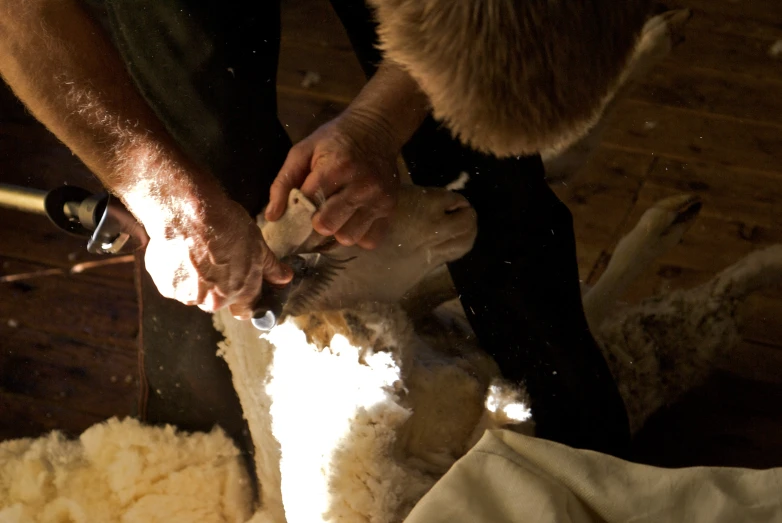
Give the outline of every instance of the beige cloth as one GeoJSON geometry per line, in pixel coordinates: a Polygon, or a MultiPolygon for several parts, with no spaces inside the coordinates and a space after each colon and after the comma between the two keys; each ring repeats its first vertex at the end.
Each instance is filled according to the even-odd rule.
{"type": "Polygon", "coordinates": [[[763,470],[717,467],[699,467],[668,469],[636,464],[596,452],[580,450],[503,430],[486,431],[477,445],[453,466],[413,509],[404,523],[562,522],[567,523],[626,522],[716,523],[729,522],[782,522],[782,468],[763,470]]]}

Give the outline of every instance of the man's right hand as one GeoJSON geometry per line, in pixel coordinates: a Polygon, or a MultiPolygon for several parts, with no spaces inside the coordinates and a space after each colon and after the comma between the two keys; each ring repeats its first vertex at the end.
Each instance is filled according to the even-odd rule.
{"type": "Polygon", "coordinates": [[[273,284],[286,284],[292,279],[292,270],[280,262],[267,246],[258,227],[245,210],[236,202],[221,198],[219,207],[213,206],[201,216],[181,217],[161,229],[162,234],[151,235],[145,257],[146,267],[160,293],[164,296],[189,305],[195,305],[210,313],[229,305],[231,314],[238,319],[249,319],[252,314],[252,307],[261,295],[263,280],[273,284]]]}
{"type": "Polygon", "coordinates": [[[112,193],[118,196],[145,228],[150,238],[146,255],[146,267],[162,295],[212,312],[227,305],[238,318],[249,318],[253,302],[259,298],[263,280],[273,283],[285,283],[291,279],[291,269],[282,266],[265,244],[259,229],[245,210],[226,196],[216,179],[189,164],[159,119],[136,89],[119,54],[99,24],[89,16],[77,0],[28,0],[21,9],[17,0],[0,0],[0,74],[35,117],[75,153],[112,193]]]}

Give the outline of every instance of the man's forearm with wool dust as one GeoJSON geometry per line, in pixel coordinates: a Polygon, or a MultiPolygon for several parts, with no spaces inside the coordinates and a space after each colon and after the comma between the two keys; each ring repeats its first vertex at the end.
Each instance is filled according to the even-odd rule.
{"type": "Polygon", "coordinates": [[[153,229],[181,220],[197,218],[216,196],[224,197],[216,181],[193,167],[181,154],[159,120],[136,90],[117,52],[104,32],[75,0],[0,0],[0,74],[35,117],[45,125],[89,167],[107,188],[118,195],[145,225],[151,235],[164,233],[153,229]]]}

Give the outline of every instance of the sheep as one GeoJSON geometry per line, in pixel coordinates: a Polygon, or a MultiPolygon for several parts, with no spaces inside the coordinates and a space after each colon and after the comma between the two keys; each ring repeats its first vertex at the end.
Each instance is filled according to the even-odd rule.
{"type": "MultiPolygon", "coordinates": [[[[214,315],[216,328],[226,335],[219,354],[226,359],[253,438],[256,468],[264,511],[268,514],[268,521],[311,521],[312,515],[327,510],[330,499],[318,477],[318,465],[287,474],[286,465],[297,466],[299,456],[321,448],[305,440],[277,435],[300,429],[286,413],[308,411],[325,416],[317,421],[327,462],[343,428],[350,427],[357,410],[384,421],[373,426],[387,436],[386,444],[396,440],[396,428],[403,426],[413,411],[399,404],[393,391],[377,402],[379,376],[390,385],[402,382],[401,370],[411,368],[416,337],[407,318],[394,304],[432,269],[461,256],[471,248],[476,235],[476,216],[462,195],[442,189],[403,186],[396,217],[385,241],[374,252],[332,244],[328,254],[338,259],[353,258],[334,278],[323,295],[309,303],[308,313],[281,323],[262,339],[250,323],[238,321],[221,311],[214,315]],[[322,390],[314,398],[284,391],[289,387],[298,388],[302,382],[322,390]],[[305,477],[310,479],[306,504],[292,502],[305,477]],[[371,404],[360,404],[366,398],[354,390],[364,381],[371,404]],[[339,389],[328,382],[332,373],[343,372],[339,389]],[[342,341],[346,357],[332,356],[339,353],[334,338],[342,341]],[[358,338],[364,351],[352,357],[358,338]],[[297,441],[306,441],[304,448],[295,447],[297,441]],[[281,440],[294,449],[281,448],[281,440]],[[324,365],[334,370],[323,374],[324,365]],[[310,410],[305,403],[318,405],[310,410]],[[282,502],[287,492],[288,504],[282,502]]],[[[258,219],[270,248],[281,256],[293,251],[289,238],[305,239],[303,251],[310,251],[312,238],[319,244],[318,235],[311,230],[311,217],[316,207],[295,189],[290,195],[284,219],[266,224],[261,213],[258,219]]],[[[417,468],[399,468],[393,459],[378,459],[374,468],[382,469],[375,489],[363,483],[364,475],[352,475],[360,485],[352,485],[365,503],[386,503],[392,494],[382,492],[395,476],[395,488],[411,487],[417,468]]],[[[432,474],[420,473],[414,495],[400,494],[402,504],[421,497],[436,479],[432,474]]],[[[381,458],[387,451],[380,436],[363,440],[381,458]]],[[[398,510],[394,505],[364,509],[365,513],[397,514],[398,510]]],[[[476,399],[482,394],[476,387],[467,398],[476,399]]],[[[481,399],[474,407],[476,419],[481,414],[481,399]]],[[[352,510],[343,506],[342,513],[351,514],[352,510]]],[[[348,462],[357,454],[346,453],[348,462]]],[[[351,478],[350,473],[338,477],[351,478]]]]}
{"type": "MultiPolygon", "coordinates": [[[[219,353],[227,361],[256,446],[255,462],[262,491],[258,521],[401,521],[433,483],[490,428],[505,428],[534,436],[534,408],[521,385],[504,382],[494,361],[481,351],[458,300],[447,300],[414,318],[400,305],[414,287],[434,288],[428,277],[446,262],[467,253],[474,239],[475,217],[458,195],[439,188],[404,187],[399,211],[388,240],[377,252],[361,253],[356,248],[331,244],[327,254],[336,258],[353,257],[320,297],[311,301],[306,312],[288,319],[264,336],[224,311],[215,315],[215,326],[226,336],[219,353]]],[[[726,302],[734,309],[740,297],[758,287],[743,282],[769,282],[782,272],[782,253],[778,248],[754,255],[716,279],[708,293],[695,289],[652,298],[626,311],[611,312],[608,301],[615,299],[641,270],[680,240],[701,209],[699,199],[687,194],[660,201],[645,213],[638,224],[620,243],[605,275],[584,296],[585,310],[612,370],[636,431],[656,408],[670,401],[705,377],[714,358],[735,346],[736,336],[720,337],[737,329],[733,313],[724,314],[726,302]],[[673,338],[682,320],[660,314],[667,304],[689,299],[688,314],[719,318],[723,322],[715,336],[694,329],[686,335],[690,350],[668,350],[655,342],[645,311],[653,310],[660,329],[667,321],[673,338]],[[617,332],[623,328],[637,333],[638,346],[626,347],[617,332]],[[662,387],[676,378],[680,383],[674,392],[662,387]],[[762,267],[762,277],[748,268],[762,267]]],[[[309,218],[315,207],[295,190],[289,202],[289,213],[306,218],[293,221],[305,243],[314,241],[309,218]]],[[[265,236],[276,253],[275,236],[261,219],[265,236]]],[[[285,229],[285,219],[272,227],[285,229]]]]}

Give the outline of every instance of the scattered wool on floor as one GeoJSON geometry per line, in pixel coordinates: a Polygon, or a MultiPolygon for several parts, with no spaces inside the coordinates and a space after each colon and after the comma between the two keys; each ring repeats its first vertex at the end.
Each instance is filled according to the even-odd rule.
{"type": "Polygon", "coordinates": [[[147,523],[160,522],[241,523],[248,520],[252,512],[252,491],[244,464],[235,445],[219,428],[207,433],[183,433],[172,428],[144,426],[138,420],[113,418],[88,428],[78,439],[70,439],[56,431],[35,439],[17,439],[0,443],[0,523],[87,523],[100,522],[147,523]]]}

